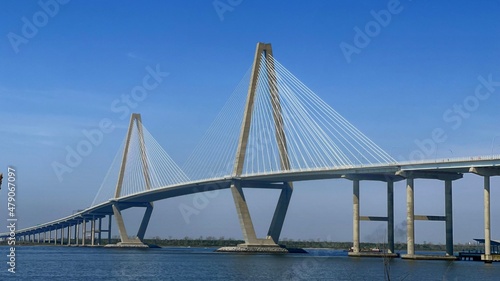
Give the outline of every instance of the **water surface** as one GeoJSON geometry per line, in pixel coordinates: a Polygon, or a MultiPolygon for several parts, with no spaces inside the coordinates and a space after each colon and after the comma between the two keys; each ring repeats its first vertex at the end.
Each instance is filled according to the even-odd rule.
{"type": "MultiPolygon", "coordinates": [[[[309,249],[309,254],[289,254],[285,255],[216,253],[210,248],[118,249],[78,247],[34,246],[16,247],[16,274],[9,273],[7,261],[8,247],[0,247],[4,262],[0,268],[0,280],[72,280],[76,281],[105,280],[384,280],[384,267],[383,260],[379,258],[350,258],[342,251],[322,249],[309,249]]],[[[390,262],[390,276],[392,280],[500,280],[500,263],[486,264],[481,262],[463,261],[418,261],[395,259],[390,262]]]]}

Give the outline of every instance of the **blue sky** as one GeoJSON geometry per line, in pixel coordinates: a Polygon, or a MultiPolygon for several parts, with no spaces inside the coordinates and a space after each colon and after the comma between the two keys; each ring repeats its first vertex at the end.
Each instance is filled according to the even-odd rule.
{"type": "MultiPolygon", "coordinates": [[[[478,77],[500,82],[500,24],[498,20],[500,1],[437,3],[433,1],[288,1],[284,4],[271,1],[61,1],[49,16],[37,2],[6,1],[0,10],[0,98],[0,165],[4,172],[9,164],[19,169],[18,213],[22,227],[47,221],[86,207],[91,203],[124,136],[128,120],[115,108],[121,97],[143,82],[148,67],[168,73],[134,110],[141,113],[145,126],[180,166],[187,158],[251,64],[256,42],[271,42],[277,59],[337,111],[398,160],[411,158],[412,151],[423,150],[416,144],[432,136],[432,131],[438,127],[446,133],[446,140],[426,154],[425,158],[500,154],[500,126],[499,120],[500,87],[494,87],[487,98],[473,100],[475,90],[481,83],[478,77]],[[60,182],[50,164],[64,161],[67,146],[75,147],[84,136],[81,131],[97,129],[102,118],[110,119],[116,127],[60,182]],[[371,31],[366,44],[356,45],[357,27],[365,33],[375,19],[372,14],[393,9],[389,20],[371,31]],[[340,46],[343,42],[358,49],[347,60],[340,46]],[[226,12],[217,11],[213,3],[229,5],[226,12]],[[465,107],[464,116],[456,113],[454,105],[465,107]],[[36,32],[25,26],[27,21],[35,26],[36,32]]],[[[282,236],[297,239],[327,239],[346,241],[351,240],[351,188],[349,182],[337,180],[302,183],[297,185],[282,236]]],[[[177,237],[222,236],[240,238],[241,234],[229,189],[221,192],[189,225],[184,222],[178,208],[179,204],[192,202],[192,197],[169,199],[157,204],[147,236],[177,237]]],[[[455,233],[457,242],[465,242],[482,235],[482,181],[479,177],[468,176],[455,184],[455,233]]],[[[441,214],[445,208],[442,184],[430,181],[417,181],[416,213],[441,214]]],[[[278,195],[272,192],[250,190],[248,195],[258,230],[264,231],[278,195]]],[[[385,198],[382,184],[362,184],[361,215],[380,215],[384,214],[385,198]]],[[[417,223],[417,241],[444,242],[444,223],[417,223]]],[[[405,216],[404,185],[396,184],[396,222],[403,221],[405,216]]],[[[378,229],[382,225],[362,223],[362,240],[378,229]]],[[[500,238],[500,225],[493,222],[493,237],[500,238]]],[[[493,217],[500,212],[500,205],[493,201],[493,217]]],[[[494,180],[493,199],[499,182],[494,180]]],[[[5,188],[0,197],[6,203],[5,188]]]]}

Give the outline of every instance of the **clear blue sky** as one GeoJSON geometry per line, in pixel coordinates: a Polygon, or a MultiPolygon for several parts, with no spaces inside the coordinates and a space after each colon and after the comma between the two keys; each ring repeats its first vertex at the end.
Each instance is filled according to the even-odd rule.
{"type": "MultiPolygon", "coordinates": [[[[58,218],[90,204],[123,138],[128,120],[113,108],[113,102],[142,82],[149,66],[169,73],[134,110],[141,113],[145,125],[177,163],[182,165],[252,62],[255,45],[259,41],[272,43],[275,57],[329,104],[398,160],[409,158],[412,152],[419,149],[418,142],[431,137],[433,129],[440,128],[446,133],[446,141],[440,143],[425,158],[500,154],[500,87],[497,83],[486,98],[486,87],[481,88],[484,99],[473,98],[481,77],[500,82],[500,1],[456,1],[450,2],[416,1],[288,1],[284,4],[273,1],[218,1],[237,5],[224,12],[217,11],[212,1],[60,1],[68,3],[49,6],[49,15],[34,1],[5,1],[0,12],[0,166],[4,172],[9,164],[19,169],[18,212],[21,226],[27,226],[58,218]],[[67,146],[74,147],[83,137],[82,131],[96,129],[103,118],[109,118],[116,127],[75,169],[59,181],[50,164],[64,161],[67,146]],[[390,20],[377,24],[372,11],[378,13],[390,10],[390,20]],[[347,60],[341,46],[344,42],[357,50],[347,60]],[[362,43],[356,28],[371,34],[362,43]],[[462,113],[457,113],[455,105],[462,106],[462,113]]],[[[351,240],[351,182],[337,180],[297,184],[282,236],[296,239],[351,240]]],[[[177,237],[222,236],[240,238],[241,233],[229,190],[225,190],[187,225],[177,207],[182,203],[191,204],[192,197],[169,199],[157,204],[147,236],[177,237]]],[[[465,242],[482,235],[482,181],[479,177],[468,176],[454,185],[456,242],[465,242]]],[[[444,191],[439,182],[416,181],[416,213],[442,215],[444,208],[444,191]]],[[[278,195],[252,189],[248,195],[259,233],[263,236],[278,195]]],[[[384,215],[385,199],[383,184],[362,184],[361,215],[384,215]]],[[[417,241],[444,242],[444,223],[418,222],[416,231],[417,241]]],[[[404,185],[396,184],[396,223],[405,219],[404,185]]],[[[361,238],[366,239],[383,224],[363,223],[361,238]]],[[[493,219],[493,238],[500,238],[500,225],[493,219]]],[[[500,215],[500,203],[493,199],[492,216],[500,215]]],[[[494,180],[493,198],[497,191],[500,181],[494,180]]],[[[0,201],[6,203],[6,194],[3,188],[0,201]]]]}

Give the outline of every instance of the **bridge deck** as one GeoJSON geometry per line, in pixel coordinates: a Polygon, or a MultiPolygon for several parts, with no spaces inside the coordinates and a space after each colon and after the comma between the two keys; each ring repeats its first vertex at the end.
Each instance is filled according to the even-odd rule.
{"type": "MultiPolygon", "coordinates": [[[[116,202],[124,209],[137,206],[141,206],[146,203],[185,195],[214,190],[229,188],[232,181],[243,181],[245,187],[280,188],[276,183],[341,178],[347,175],[367,175],[378,176],[382,180],[387,177],[396,180],[403,179],[402,172],[453,173],[469,173],[470,168],[493,168],[497,169],[500,165],[500,156],[492,156],[488,157],[475,157],[403,163],[397,163],[386,165],[376,165],[349,167],[333,169],[321,169],[297,171],[287,171],[267,174],[247,175],[237,178],[231,177],[190,182],[146,191],[108,201],[91,207],[66,217],[35,226],[22,229],[15,231],[20,235],[45,230],[64,225],[72,225],[86,218],[98,218],[113,213],[112,206],[116,202]]],[[[9,233],[0,233],[1,238],[9,237],[9,233]]]]}

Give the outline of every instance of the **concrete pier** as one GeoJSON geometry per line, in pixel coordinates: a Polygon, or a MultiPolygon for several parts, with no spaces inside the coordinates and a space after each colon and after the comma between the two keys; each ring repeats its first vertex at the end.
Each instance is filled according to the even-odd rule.
{"type": "Polygon", "coordinates": [[[491,239],[490,216],[490,176],[485,175],[484,178],[484,225],[485,247],[485,253],[483,257],[481,258],[486,262],[490,262],[492,261],[491,250],[491,239]]]}
{"type": "Polygon", "coordinates": [[[388,253],[390,254],[394,253],[394,181],[392,180],[388,180],[387,183],[387,235],[388,253]]]}
{"type": "Polygon", "coordinates": [[[108,244],[111,244],[111,231],[112,219],[111,215],[108,215],[108,228],[107,232],[108,236],[108,244]]]}
{"type": "Polygon", "coordinates": [[[357,257],[364,256],[368,256],[373,257],[377,256],[382,257],[396,257],[400,255],[394,254],[394,182],[403,179],[402,177],[396,175],[380,174],[346,174],[341,177],[353,181],[353,245],[351,250],[348,255],[357,257]],[[379,181],[387,183],[387,216],[360,216],[360,181],[379,181]],[[378,221],[387,222],[387,252],[362,252],[360,248],[360,221],[378,221]]]}
{"type": "Polygon", "coordinates": [[[79,228],[79,224],[78,222],[75,226],[75,245],[78,246],[79,244],[79,234],[80,236],[79,231],[80,233],[79,228]]]}
{"type": "Polygon", "coordinates": [[[82,223],[82,244],[80,245],[85,246],[86,240],[87,228],[86,224],[86,220],[84,219],[82,223]]]}
{"type": "Polygon", "coordinates": [[[99,218],[98,221],[98,245],[101,245],[102,243],[101,238],[102,240],[102,218],[99,218]]]}
{"type": "Polygon", "coordinates": [[[388,253],[381,252],[377,252],[361,251],[359,252],[349,252],[348,255],[350,257],[369,257],[388,258],[397,258],[401,256],[397,253],[392,253],[386,252],[388,253]]]}
{"type": "Polygon", "coordinates": [[[407,218],[406,216],[407,222],[407,256],[412,256],[415,254],[414,249],[414,239],[415,234],[414,229],[414,179],[410,177],[407,180],[406,194],[407,196],[407,218]]]}
{"type": "MultiPolygon", "coordinates": [[[[268,68],[267,79],[270,91],[270,97],[274,124],[281,169],[285,171],[290,169],[284,125],[281,109],[280,99],[278,91],[277,82],[272,55],[272,48],[270,44],[258,43],[256,49],[250,80],[250,83],[242,121],[234,165],[233,174],[239,177],[242,173],[245,160],[257,88],[260,65],[266,63],[268,68]]],[[[231,248],[231,252],[240,249],[246,252],[268,247],[272,251],[278,250],[281,251],[278,245],[280,235],[293,190],[293,184],[285,180],[266,238],[257,238],[246,200],[243,191],[243,187],[239,181],[235,181],[231,183],[230,187],[245,242],[246,243],[231,248]]]]}
{"type": "MultiPolygon", "coordinates": [[[[495,260],[491,252],[491,224],[490,189],[490,177],[495,176],[500,176],[500,167],[494,167],[482,168],[470,167],[469,172],[476,174],[483,177],[484,185],[483,184],[484,204],[484,244],[485,246],[484,253],[480,258],[486,263],[490,263],[495,260]]],[[[498,254],[496,259],[500,259],[498,254]]]]}
{"type": "Polygon", "coordinates": [[[67,230],[67,244],[68,246],[71,245],[71,225],[68,225],[67,230]]]}
{"type": "Polygon", "coordinates": [[[236,246],[222,247],[216,250],[216,252],[237,253],[248,253],[271,254],[275,254],[298,253],[308,253],[304,249],[298,248],[288,248],[281,245],[275,246],[265,246],[261,247],[257,246],[246,247],[236,246]]]}
{"type": "Polygon", "coordinates": [[[456,259],[453,252],[453,222],[452,199],[452,181],[462,178],[463,174],[459,173],[445,172],[429,172],[425,171],[417,172],[408,172],[403,171],[396,173],[407,179],[407,186],[406,190],[407,198],[407,254],[402,256],[402,258],[407,259],[456,259]],[[414,178],[440,180],[445,182],[445,216],[427,215],[414,215],[414,178]],[[415,220],[442,221],[446,223],[446,229],[445,233],[446,241],[446,254],[445,258],[442,258],[438,256],[429,256],[415,255],[415,220]]]}
{"type": "Polygon", "coordinates": [[[451,256],[455,255],[454,254],[453,245],[453,210],[452,201],[453,203],[452,196],[452,181],[450,180],[446,180],[445,183],[445,209],[446,231],[446,255],[451,256]]]}
{"type": "MultiPolygon", "coordinates": [[[[65,227],[61,226],[60,233],[61,237],[60,241],[60,245],[63,245],[64,243],[64,228],[65,227]]],[[[69,226],[68,227],[69,229],[69,226]]]]}
{"type": "Polygon", "coordinates": [[[360,225],[359,204],[359,180],[355,179],[357,180],[353,180],[353,245],[352,250],[353,248],[353,253],[358,253],[360,250],[360,225]]]}
{"type": "Polygon", "coordinates": [[[91,246],[94,246],[95,244],[95,220],[96,219],[92,218],[91,223],[91,246]]]}

